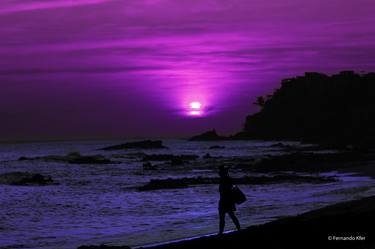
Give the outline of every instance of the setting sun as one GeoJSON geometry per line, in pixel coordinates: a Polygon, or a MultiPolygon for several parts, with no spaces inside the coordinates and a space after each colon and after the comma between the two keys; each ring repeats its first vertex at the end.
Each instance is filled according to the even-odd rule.
{"type": "Polygon", "coordinates": [[[190,106],[192,109],[196,109],[196,110],[200,109],[202,105],[201,104],[200,102],[192,102],[191,101],[190,106]]]}
{"type": "Polygon", "coordinates": [[[201,116],[202,114],[202,104],[200,102],[196,101],[189,103],[190,108],[188,112],[189,115],[192,116],[201,116]]]}

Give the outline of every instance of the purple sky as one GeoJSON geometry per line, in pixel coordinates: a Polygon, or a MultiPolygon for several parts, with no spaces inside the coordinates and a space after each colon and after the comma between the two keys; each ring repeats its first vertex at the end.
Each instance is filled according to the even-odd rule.
{"type": "Polygon", "coordinates": [[[269,94],[278,87],[281,79],[302,74],[306,71],[316,71],[332,73],[348,69],[359,71],[375,71],[375,1],[369,0],[145,0],[0,0],[0,140],[114,137],[163,137],[186,136],[214,128],[221,133],[233,133],[240,130],[246,115],[258,109],[252,104],[257,96],[269,94]],[[189,104],[195,100],[202,104],[201,116],[189,116],[189,104]]]}

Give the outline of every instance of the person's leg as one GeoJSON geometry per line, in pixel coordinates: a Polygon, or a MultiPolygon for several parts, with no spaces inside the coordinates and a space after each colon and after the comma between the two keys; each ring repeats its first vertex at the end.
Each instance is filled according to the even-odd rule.
{"type": "Polygon", "coordinates": [[[225,212],[219,209],[219,220],[220,218],[219,225],[219,234],[222,234],[224,232],[225,222],[225,212]]]}
{"type": "Polygon", "coordinates": [[[231,218],[237,229],[238,230],[240,230],[241,229],[239,221],[235,215],[233,211],[229,212],[228,213],[231,218]]]}

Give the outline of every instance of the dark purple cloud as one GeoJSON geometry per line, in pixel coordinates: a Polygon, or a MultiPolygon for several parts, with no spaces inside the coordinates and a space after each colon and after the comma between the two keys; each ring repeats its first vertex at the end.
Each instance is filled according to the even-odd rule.
{"type": "Polygon", "coordinates": [[[215,127],[221,132],[230,133],[240,129],[245,115],[256,110],[252,103],[256,96],[267,94],[277,87],[281,79],[308,71],[319,71],[329,73],[350,69],[361,71],[375,71],[375,39],[375,2],[368,0],[316,0],[312,1],[286,0],[282,1],[214,0],[128,0],[36,1],[6,0],[0,2],[0,119],[0,139],[67,138],[100,137],[171,136],[188,135],[215,127]],[[204,115],[194,118],[187,115],[191,101],[202,102],[204,115]]]}

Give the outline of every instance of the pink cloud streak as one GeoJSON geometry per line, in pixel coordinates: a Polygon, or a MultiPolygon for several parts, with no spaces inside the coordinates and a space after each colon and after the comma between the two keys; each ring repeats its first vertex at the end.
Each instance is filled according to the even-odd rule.
{"type": "Polygon", "coordinates": [[[0,9],[0,15],[3,14],[7,14],[19,12],[38,10],[46,9],[61,8],[66,8],[78,6],[87,5],[99,4],[104,2],[108,2],[108,0],[78,0],[80,1],[74,0],[59,0],[57,1],[35,1],[31,3],[30,2],[20,1],[5,1],[2,3],[0,3],[1,8],[0,9]]]}

